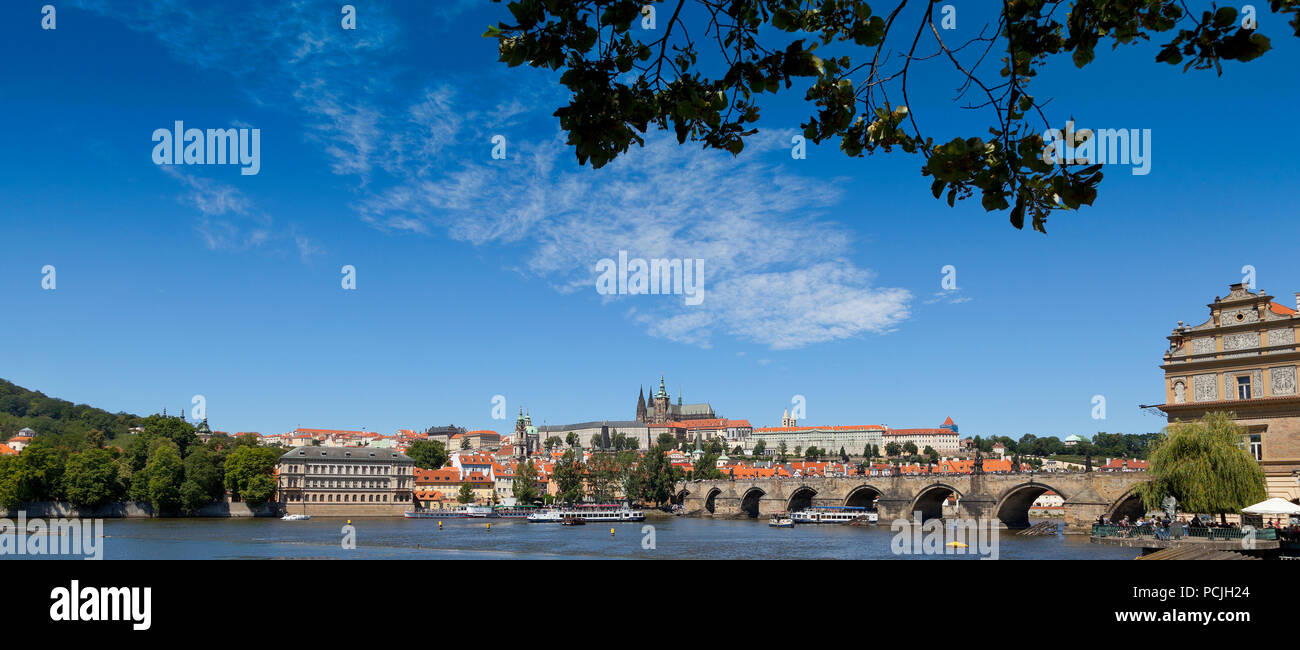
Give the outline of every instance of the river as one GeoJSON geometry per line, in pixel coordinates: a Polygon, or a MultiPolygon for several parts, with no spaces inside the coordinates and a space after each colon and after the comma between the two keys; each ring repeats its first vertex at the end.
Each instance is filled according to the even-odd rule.
{"type": "MultiPolygon", "coordinates": [[[[429,519],[368,518],[354,519],[355,549],[343,548],[345,519],[317,517],[307,521],[288,522],[277,519],[104,519],[103,559],[706,559],[892,559],[891,542],[895,535],[888,525],[866,527],[801,525],[791,529],[768,528],[765,520],[716,520],[681,517],[654,518],[644,523],[612,525],[615,535],[610,535],[611,524],[570,527],[508,519],[448,519],[441,521],[429,519]]],[[[1008,530],[998,535],[997,554],[1000,559],[1133,559],[1136,550],[1089,544],[1085,536],[1047,537],[1021,537],[1008,530]]],[[[969,559],[973,556],[947,555],[941,559],[969,559]]]]}

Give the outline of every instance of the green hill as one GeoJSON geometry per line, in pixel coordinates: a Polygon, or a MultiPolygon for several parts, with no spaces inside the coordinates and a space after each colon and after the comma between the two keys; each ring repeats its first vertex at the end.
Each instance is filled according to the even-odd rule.
{"type": "Polygon", "coordinates": [[[113,413],[83,404],[75,404],[66,400],[49,397],[42,393],[24,388],[0,378],[0,441],[7,440],[24,427],[32,428],[38,435],[73,436],[83,436],[94,428],[102,431],[108,440],[127,434],[130,428],[141,424],[143,419],[136,415],[125,413],[113,413]]]}

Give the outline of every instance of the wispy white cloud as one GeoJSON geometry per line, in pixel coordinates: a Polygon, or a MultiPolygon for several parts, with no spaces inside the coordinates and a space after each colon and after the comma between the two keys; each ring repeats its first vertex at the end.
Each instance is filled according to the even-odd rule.
{"type": "Polygon", "coordinates": [[[299,255],[304,261],[321,252],[319,246],[294,226],[284,229],[276,226],[274,219],[258,209],[242,191],[232,185],[189,173],[172,166],[161,166],[162,171],[179,182],[185,190],[178,199],[181,203],[195,208],[199,213],[194,228],[206,247],[212,250],[239,251],[265,247],[292,240],[299,255]]]}
{"type": "MultiPolygon", "coordinates": [[[[595,262],[626,249],[631,257],[703,259],[706,300],[699,306],[684,305],[681,296],[607,296],[596,298],[626,307],[627,317],[655,336],[705,347],[719,334],[780,350],[893,330],[909,317],[910,291],[877,286],[874,274],[858,263],[860,243],[832,217],[840,197],[833,184],[801,173],[798,162],[773,153],[788,151],[790,132],[765,133],[741,157],[674,144],[671,138],[650,134],[646,144],[600,170],[578,167],[549,113],[564,98],[560,89],[540,83],[522,87],[489,61],[471,77],[420,79],[394,54],[400,42],[398,25],[378,6],[367,6],[365,34],[350,34],[319,18],[320,6],[302,1],[258,9],[258,16],[226,21],[211,15],[220,3],[190,4],[170,1],[127,12],[86,0],[160,38],[177,58],[240,76],[255,102],[304,116],[305,137],[318,144],[334,174],[353,180],[358,216],[380,229],[444,235],[476,246],[511,245],[527,250],[518,270],[545,279],[560,293],[595,296],[595,262]],[[491,160],[491,135],[507,137],[508,159],[491,160]],[[240,31],[217,38],[204,30],[217,24],[240,31]]],[[[242,196],[209,187],[201,200],[224,214],[244,214],[250,209],[242,196]]],[[[449,11],[461,11],[471,3],[449,3],[449,11]]]]}

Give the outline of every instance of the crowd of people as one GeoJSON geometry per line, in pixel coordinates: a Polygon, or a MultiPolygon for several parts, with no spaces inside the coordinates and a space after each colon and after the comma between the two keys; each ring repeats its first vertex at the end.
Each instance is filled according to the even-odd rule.
{"type": "MultiPolygon", "coordinates": [[[[1146,518],[1139,516],[1135,521],[1126,516],[1116,522],[1104,516],[1098,516],[1097,525],[1120,527],[1123,531],[1121,537],[1137,537],[1149,534],[1158,539],[1174,539],[1194,534],[1193,529],[1220,529],[1232,531],[1241,531],[1241,526],[1235,522],[1219,522],[1193,517],[1189,520],[1185,517],[1180,517],[1176,523],[1168,517],[1155,517],[1146,518]]],[[[1300,525],[1293,521],[1287,526],[1280,521],[1271,519],[1257,528],[1275,530],[1278,538],[1285,541],[1300,541],[1300,525]]],[[[1213,537],[1212,532],[1205,536],[1213,537]]]]}

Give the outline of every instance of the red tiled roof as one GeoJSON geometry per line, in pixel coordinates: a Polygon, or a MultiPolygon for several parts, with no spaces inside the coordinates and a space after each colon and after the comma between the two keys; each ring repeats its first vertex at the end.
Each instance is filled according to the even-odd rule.
{"type": "Polygon", "coordinates": [[[952,430],[944,429],[916,428],[918,429],[891,429],[885,432],[884,435],[892,435],[896,436],[901,435],[956,435],[952,430]]]}
{"type": "Polygon", "coordinates": [[[422,469],[418,467],[414,469],[414,482],[418,485],[424,483],[460,483],[460,472],[455,468],[433,469],[422,469]]]}
{"type": "Polygon", "coordinates": [[[5,444],[0,444],[0,455],[18,455],[18,452],[14,450],[5,444]]]}
{"type": "Polygon", "coordinates": [[[1271,302],[1269,306],[1274,313],[1279,315],[1288,316],[1297,314],[1297,311],[1275,302],[1271,302]]]}
{"type": "Polygon", "coordinates": [[[1134,459],[1128,459],[1116,458],[1101,467],[1101,469],[1116,470],[1123,469],[1144,470],[1148,468],[1148,462],[1144,460],[1134,459]]]}

